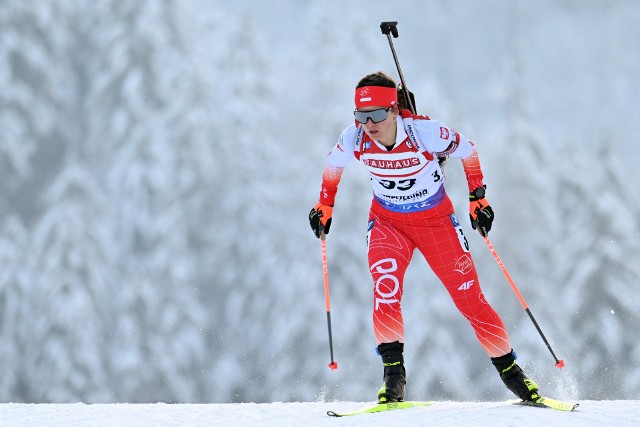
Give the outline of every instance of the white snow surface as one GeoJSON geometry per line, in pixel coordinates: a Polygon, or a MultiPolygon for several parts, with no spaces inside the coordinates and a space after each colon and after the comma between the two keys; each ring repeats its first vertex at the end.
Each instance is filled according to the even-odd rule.
{"type": "Polygon", "coordinates": [[[404,427],[429,425],[438,426],[534,426],[538,427],[561,426],[626,426],[637,425],[640,415],[640,401],[631,400],[583,401],[575,412],[563,412],[549,409],[515,406],[505,402],[437,402],[432,406],[339,418],[329,417],[327,411],[351,411],[372,403],[361,402],[246,403],[222,404],[81,404],[0,404],[0,426],[7,426],[222,426],[348,426],[399,425],[404,427]]]}

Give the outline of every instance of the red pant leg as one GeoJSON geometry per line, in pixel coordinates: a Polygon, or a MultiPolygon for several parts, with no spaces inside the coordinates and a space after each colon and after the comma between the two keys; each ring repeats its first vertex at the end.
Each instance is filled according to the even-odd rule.
{"type": "Polygon", "coordinates": [[[389,222],[372,213],[369,224],[368,241],[368,258],[370,270],[373,279],[374,287],[373,327],[376,338],[378,344],[397,341],[404,342],[404,328],[401,305],[404,275],[411,259],[415,247],[411,240],[398,230],[389,222]]]}
{"type": "Polygon", "coordinates": [[[499,316],[487,301],[481,289],[475,267],[464,234],[454,214],[429,219],[425,226],[413,226],[412,239],[427,261],[432,269],[445,286],[457,308],[470,323],[481,345],[490,357],[497,357],[509,353],[511,349],[508,336],[503,323],[499,316]]]}

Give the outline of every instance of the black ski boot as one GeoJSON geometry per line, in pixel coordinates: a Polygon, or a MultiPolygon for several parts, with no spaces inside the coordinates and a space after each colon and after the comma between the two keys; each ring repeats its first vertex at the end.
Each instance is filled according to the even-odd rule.
{"type": "Polygon", "coordinates": [[[406,381],[406,374],[403,362],[403,343],[396,341],[391,343],[385,343],[378,346],[378,353],[381,355],[384,366],[384,374],[383,379],[384,383],[378,392],[378,399],[379,403],[399,402],[404,400],[404,392],[406,381]]]}
{"type": "Polygon", "coordinates": [[[511,352],[501,357],[491,358],[492,362],[500,374],[502,380],[509,390],[524,401],[535,401],[540,397],[538,394],[538,385],[526,376],[522,370],[516,362],[516,356],[513,350],[511,352]]]}

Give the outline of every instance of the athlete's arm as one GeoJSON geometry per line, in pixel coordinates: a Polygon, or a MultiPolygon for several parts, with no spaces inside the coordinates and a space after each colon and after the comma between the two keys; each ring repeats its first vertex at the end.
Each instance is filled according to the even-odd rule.
{"type": "Polygon", "coordinates": [[[356,129],[355,126],[351,126],[342,132],[338,141],[329,153],[326,158],[322,176],[322,185],[320,194],[319,203],[323,205],[333,206],[338,188],[344,169],[351,161],[355,159],[354,150],[354,145],[356,129]]]}

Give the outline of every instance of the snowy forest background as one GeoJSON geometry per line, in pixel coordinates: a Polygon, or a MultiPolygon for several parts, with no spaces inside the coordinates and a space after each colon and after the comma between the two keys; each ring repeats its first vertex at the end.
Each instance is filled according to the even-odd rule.
{"type": "MultiPolygon", "coordinates": [[[[477,142],[496,219],[491,238],[555,351],[568,365],[560,372],[481,239],[463,220],[486,295],[505,321],[521,363],[546,393],[581,399],[635,399],[640,392],[640,302],[638,297],[640,217],[638,135],[640,131],[640,3],[634,0],[452,1],[248,1],[0,0],[0,401],[10,402],[210,402],[340,400],[373,400],[383,374],[371,328],[372,286],[366,263],[365,238],[370,191],[366,173],[357,163],[347,170],[340,188],[328,246],[334,345],[338,371],[330,371],[319,243],[308,228],[307,213],[318,197],[323,159],[343,128],[352,122],[353,87],[365,73],[381,70],[398,77],[386,38],[379,32],[380,21],[398,20],[400,37],[394,41],[408,85],[416,95],[419,111],[444,122],[477,142]]],[[[404,309],[407,333],[408,398],[497,400],[509,396],[468,326],[418,253],[406,277],[404,309]]],[[[460,218],[466,218],[466,188],[460,163],[451,160],[446,168],[448,188],[460,218]]]]}

